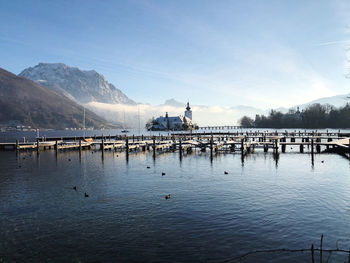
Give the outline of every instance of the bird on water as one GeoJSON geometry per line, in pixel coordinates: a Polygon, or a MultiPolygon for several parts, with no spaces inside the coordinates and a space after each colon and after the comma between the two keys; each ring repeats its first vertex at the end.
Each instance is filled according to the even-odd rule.
{"type": "Polygon", "coordinates": [[[224,171],[224,174],[228,174],[228,172],[226,171],[224,171]]]}
{"type": "Polygon", "coordinates": [[[167,174],[164,172],[162,172],[162,176],[165,176],[167,174]]]}
{"type": "Polygon", "coordinates": [[[89,197],[89,195],[85,192],[84,196],[87,197],[89,197]]]}
{"type": "Polygon", "coordinates": [[[171,195],[169,194],[165,196],[165,198],[166,200],[171,198],[171,195]]]}
{"type": "Polygon", "coordinates": [[[72,189],[76,191],[77,191],[77,187],[75,185],[72,189]]]}

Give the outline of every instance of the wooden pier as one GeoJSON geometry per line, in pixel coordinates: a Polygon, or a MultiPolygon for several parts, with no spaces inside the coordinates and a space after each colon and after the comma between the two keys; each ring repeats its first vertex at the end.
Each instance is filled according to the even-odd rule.
{"type": "Polygon", "coordinates": [[[135,136],[108,135],[94,136],[88,140],[82,137],[47,137],[37,138],[35,142],[26,142],[0,143],[0,150],[28,151],[32,150],[38,152],[53,149],[57,151],[94,149],[104,151],[124,151],[128,153],[135,151],[152,151],[154,155],[158,152],[171,151],[173,152],[178,151],[181,156],[196,150],[203,152],[209,151],[211,156],[215,153],[223,152],[247,154],[260,149],[264,152],[272,151],[276,153],[280,151],[285,154],[291,147],[295,152],[296,148],[300,153],[309,152],[309,153],[334,152],[338,152],[343,154],[350,155],[350,134],[345,134],[337,132],[324,132],[322,133],[302,131],[290,132],[269,132],[259,131],[241,132],[237,131],[235,132],[212,132],[208,133],[204,132],[174,133],[169,135],[149,136],[145,135],[135,136]]]}

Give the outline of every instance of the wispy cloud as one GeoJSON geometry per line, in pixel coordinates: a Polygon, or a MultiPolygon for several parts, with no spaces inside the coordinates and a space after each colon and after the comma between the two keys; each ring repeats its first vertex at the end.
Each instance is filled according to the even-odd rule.
{"type": "Polygon", "coordinates": [[[350,44],[350,39],[347,39],[345,40],[331,41],[327,42],[319,43],[314,46],[326,46],[333,45],[346,44],[350,44]]]}

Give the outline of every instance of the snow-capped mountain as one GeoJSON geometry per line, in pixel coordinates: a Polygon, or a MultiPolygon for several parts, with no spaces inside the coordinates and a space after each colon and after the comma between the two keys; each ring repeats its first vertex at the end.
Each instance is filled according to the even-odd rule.
{"type": "Polygon", "coordinates": [[[346,103],[350,102],[350,94],[341,94],[343,95],[338,95],[329,97],[325,97],[317,99],[307,103],[300,105],[295,106],[294,108],[298,107],[299,106],[301,110],[302,109],[305,109],[306,107],[316,103],[323,104],[328,104],[337,107],[341,107],[345,106],[346,103]]]}
{"type": "Polygon", "coordinates": [[[79,103],[87,103],[92,102],[129,104],[133,105],[136,104],[133,100],[129,99],[124,93],[106,80],[103,75],[100,74],[94,70],[81,70],[78,68],[68,66],[62,63],[40,63],[34,67],[30,67],[22,71],[22,72],[18,75],[32,80],[47,88],[54,89],[62,93],[69,98],[79,103]]]}

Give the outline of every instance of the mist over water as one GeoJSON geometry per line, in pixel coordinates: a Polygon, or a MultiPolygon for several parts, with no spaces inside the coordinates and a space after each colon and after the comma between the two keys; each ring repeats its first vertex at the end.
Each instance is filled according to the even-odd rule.
{"type": "MultiPolygon", "coordinates": [[[[310,248],[312,243],[319,245],[320,234],[324,234],[324,248],[335,248],[337,240],[340,248],[348,249],[350,244],[350,177],[350,165],[348,160],[335,154],[316,154],[313,166],[310,153],[299,154],[296,150],[288,149],[287,153],[276,155],[259,151],[242,159],[239,153],[215,155],[211,162],[209,153],[196,152],[179,158],[179,153],[160,153],[154,160],[149,152],[131,153],[127,159],[125,153],[106,151],[103,156],[100,151],[83,151],[81,155],[76,151],[59,152],[51,151],[41,152],[38,157],[35,153],[21,153],[16,157],[15,152],[0,152],[0,166],[2,170],[0,178],[0,257],[7,262],[167,262],[219,262],[256,249],[289,248],[310,248]],[[168,194],[172,196],[167,201],[164,197],[168,194]],[[84,197],[85,191],[90,197],[84,197]]],[[[253,255],[240,262],[311,262],[311,253],[276,253],[253,255]]],[[[332,254],[329,262],[347,261],[347,255],[332,254]]]]}

